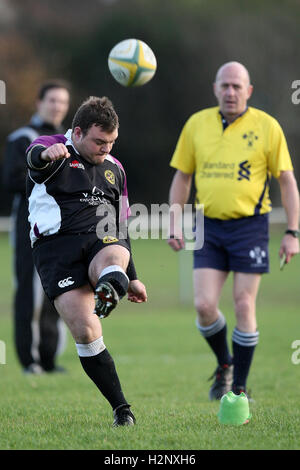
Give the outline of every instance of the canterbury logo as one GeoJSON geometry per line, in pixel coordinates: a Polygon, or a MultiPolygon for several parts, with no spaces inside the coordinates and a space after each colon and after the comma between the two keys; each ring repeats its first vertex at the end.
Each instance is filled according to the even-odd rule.
{"type": "Polygon", "coordinates": [[[71,281],[72,277],[68,277],[68,278],[61,280],[58,282],[58,286],[61,288],[64,288],[69,286],[75,283],[74,282],[72,279],[71,281]]]}

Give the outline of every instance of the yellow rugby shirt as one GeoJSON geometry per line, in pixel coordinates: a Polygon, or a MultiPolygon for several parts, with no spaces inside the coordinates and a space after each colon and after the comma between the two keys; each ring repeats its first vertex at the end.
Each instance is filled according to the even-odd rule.
{"type": "Polygon", "coordinates": [[[281,171],[293,170],[292,164],[284,134],[278,122],[272,117],[263,111],[250,107],[232,123],[223,130],[222,116],[219,111],[219,107],[213,107],[195,113],[187,121],[181,133],[170,164],[173,167],[187,174],[195,174],[196,196],[196,203],[204,203],[204,214],[209,217],[226,220],[266,213],[271,210],[271,202],[269,196],[269,185],[271,176],[278,178],[281,171]]]}

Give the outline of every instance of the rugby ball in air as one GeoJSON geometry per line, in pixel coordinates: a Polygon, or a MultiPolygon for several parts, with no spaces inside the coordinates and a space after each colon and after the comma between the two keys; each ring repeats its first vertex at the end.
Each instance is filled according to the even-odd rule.
{"type": "Polygon", "coordinates": [[[112,75],[117,82],[126,87],[141,86],[149,82],[154,75],[157,67],[156,57],[150,47],[143,41],[135,39],[128,39],[120,42],[113,47],[109,54],[108,61],[108,66],[112,75]]]}

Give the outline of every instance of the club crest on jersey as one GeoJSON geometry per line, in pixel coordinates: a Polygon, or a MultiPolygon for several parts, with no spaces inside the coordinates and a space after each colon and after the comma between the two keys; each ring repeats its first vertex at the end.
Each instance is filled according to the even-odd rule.
{"type": "Polygon", "coordinates": [[[69,166],[72,168],[84,169],[82,170],[86,169],[85,168],[83,164],[76,160],[73,160],[73,161],[69,163],[69,166]]]}
{"type": "Polygon", "coordinates": [[[116,238],[112,236],[108,236],[110,235],[106,236],[105,236],[102,241],[104,241],[102,242],[106,244],[111,243],[117,242],[120,241],[116,238]]]}
{"type": "Polygon", "coordinates": [[[248,147],[253,147],[255,141],[258,140],[258,136],[256,135],[255,135],[254,131],[249,131],[249,132],[242,135],[243,139],[246,139],[248,147]]]}
{"type": "Polygon", "coordinates": [[[110,184],[114,185],[115,183],[115,177],[114,173],[110,170],[106,170],[104,174],[105,178],[109,181],[110,184]]]}

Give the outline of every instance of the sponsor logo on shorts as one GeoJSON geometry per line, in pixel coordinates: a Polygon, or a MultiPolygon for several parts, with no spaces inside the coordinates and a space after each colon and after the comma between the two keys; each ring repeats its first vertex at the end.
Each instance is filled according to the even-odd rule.
{"type": "Polygon", "coordinates": [[[265,265],[265,261],[264,258],[266,258],[266,251],[257,246],[250,250],[249,255],[251,258],[255,260],[255,263],[250,266],[263,266],[265,265]]]}
{"type": "Polygon", "coordinates": [[[58,282],[58,286],[61,288],[64,288],[69,286],[73,284],[74,284],[75,281],[72,280],[72,277],[70,277],[63,279],[58,282]]]}
{"type": "Polygon", "coordinates": [[[118,238],[116,238],[112,236],[105,236],[102,240],[102,242],[106,244],[111,243],[117,242],[119,241],[118,238]]]}
{"type": "Polygon", "coordinates": [[[106,170],[104,174],[105,178],[113,185],[115,184],[115,177],[114,173],[110,170],[106,170]]]}
{"type": "Polygon", "coordinates": [[[85,168],[83,164],[76,160],[73,160],[73,161],[69,163],[69,165],[71,168],[75,168],[85,170],[85,168]]]}

